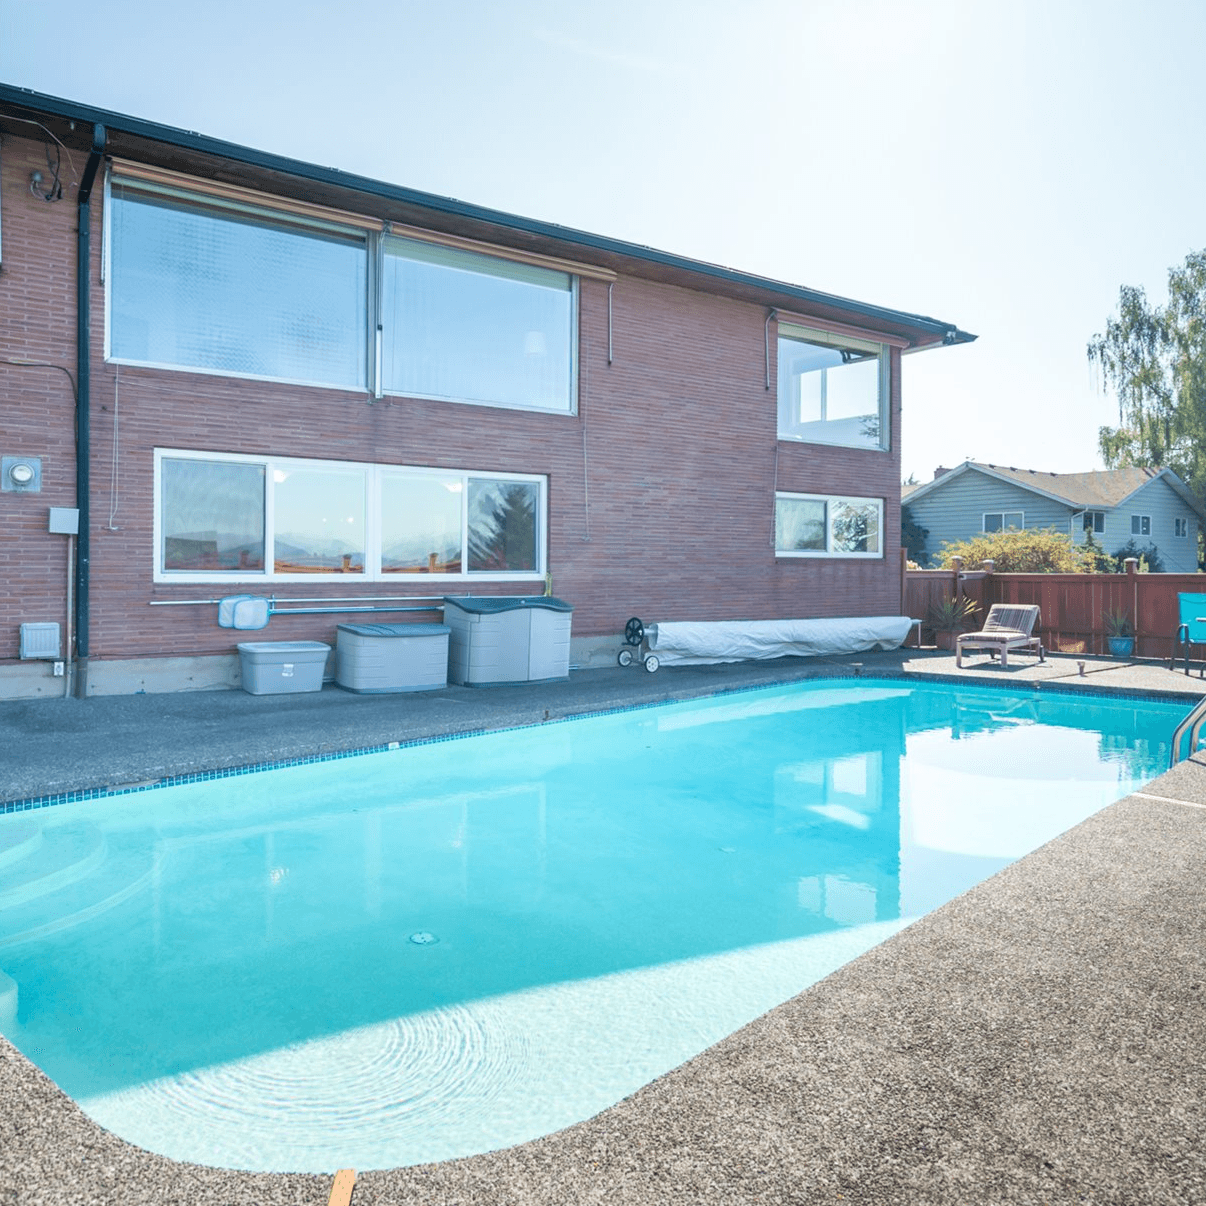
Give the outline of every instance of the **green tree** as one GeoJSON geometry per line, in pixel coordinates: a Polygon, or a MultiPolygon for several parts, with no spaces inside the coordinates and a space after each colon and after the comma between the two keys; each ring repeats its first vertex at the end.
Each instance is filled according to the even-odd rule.
{"type": "Polygon", "coordinates": [[[1084,547],[1073,544],[1068,533],[1054,528],[1011,529],[981,534],[963,542],[944,542],[935,556],[939,568],[950,568],[952,557],[962,557],[965,570],[976,569],[982,561],[991,559],[995,564],[995,571],[1003,573],[1072,573],[1095,572],[1095,558],[1086,555],[1084,547]]]}
{"type": "Polygon", "coordinates": [[[919,565],[925,565],[927,558],[926,541],[930,531],[922,527],[916,522],[908,506],[904,505],[901,512],[901,543],[907,551],[907,556],[909,560],[919,565]]]}
{"type": "Polygon", "coordinates": [[[1099,430],[1099,447],[1107,467],[1132,466],[1173,469],[1200,498],[1206,498],[1206,250],[1189,254],[1183,265],[1169,269],[1167,305],[1151,305],[1142,287],[1122,286],[1117,313],[1108,320],[1104,334],[1095,335],[1088,344],[1088,361],[1100,371],[1103,389],[1116,395],[1119,407],[1119,425],[1099,430]]]}

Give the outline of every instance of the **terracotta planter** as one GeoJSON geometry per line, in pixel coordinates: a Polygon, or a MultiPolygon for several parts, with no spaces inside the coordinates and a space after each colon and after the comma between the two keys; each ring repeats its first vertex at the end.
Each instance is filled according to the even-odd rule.
{"type": "Polygon", "coordinates": [[[954,651],[956,647],[956,638],[960,635],[959,631],[948,630],[946,631],[935,631],[934,636],[937,650],[954,651]]]}

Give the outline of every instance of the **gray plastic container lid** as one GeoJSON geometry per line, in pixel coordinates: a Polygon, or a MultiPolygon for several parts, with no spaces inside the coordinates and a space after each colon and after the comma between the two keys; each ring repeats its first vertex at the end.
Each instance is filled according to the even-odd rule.
{"type": "Polygon", "coordinates": [[[300,653],[315,653],[319,651],[330,652],[331,646],[323,642],[311,641],[286,641],[282,642],[241,642],[236,646],[240,651],[255,654],[271,654],[284,655],[300,653]]]}
{"type": "Polygon", "coordinates": [[[436,623],[384,623],[352,624],[337,624],[338,630],[364,636],[393,637],[428,637],[443,634],[450,634],[451,630],[447,625],[436,623]]]}
{"type": "Polygon", "coordinates": [[[484,596],[470,597],[444,596],[444,602],[453,604],[467,612],[477,614],[494,614],[514,610],[540,608],[561,612],[572,612],[573,605],[556,597],[546,596],[511,597],[494,597],[484,596]]]}

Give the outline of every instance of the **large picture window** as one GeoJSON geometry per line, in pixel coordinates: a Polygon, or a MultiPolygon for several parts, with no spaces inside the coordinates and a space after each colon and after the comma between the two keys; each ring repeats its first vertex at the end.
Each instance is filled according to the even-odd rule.
{"type": "Polygon", "coordinates": [[[859,448],[886,449],[889,445],[887,398],[889,358],[883,345],[780,323],[777,348],[778,376],[778,438],[859,448]]]}
{"type": "Polygon", "coordinates": [[[776,555],[781,556],[817,557],[882,557],[883,501],[878,499],[779,493],[775,499],[776,555]]]}
{"type": "Polygon", "coordinates": [[[382,278],[382,388],[389,394],[565,412],[575,409],[575,287],[572,275],[542,267],[413,240],[391,237],[385,238],[382,278]]]}
{"type": "Polygon", "coordinates": [[[546,571],[547,479],[532,475],[446,470],[156,450],[156,581],[302,581],[316,576],[355,575],[364,580],[382,580],[401,574],[419,574],[448,579],[539,579],[546,571]]]}
{"type": "Polygon", "coordinates": [[[182,195],[140,183],[115,180],[109,192],[109,268],[108,355],[116,361],[364,390],[367,384],[367,253],[364,233],[182,195]]]}

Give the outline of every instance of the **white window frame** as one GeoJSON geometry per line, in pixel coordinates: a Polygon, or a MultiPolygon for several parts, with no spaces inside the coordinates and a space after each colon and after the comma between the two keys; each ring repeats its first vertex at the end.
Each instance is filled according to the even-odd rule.
{"type": "Polygon", "coordinates": [[[801,341],[837,350],[876,355],[878,360],[878,416],[880,427],[880,438],[878,444],[851,444],[811,439],[805,434],[795,434],[783,422],[785,400],[779,397],[776,385],[777,407],[777,439],[812,444],[819,447],[848,447],[869,452],[886,452],[891,450],[891,358],[889,345],[786,322],[778,322],[776,330],[776,350],[779,339],[801,341]]]}
{"type": "Polygon", "coordinates": [[[857,497],[846,495],[826,495],[781,491],[775,491],[776,512],[780,500],[795,500],[821,502],[826,503],[826,550],[788,550],[775,547],[775,558],[816,558],[870,560],[881,560],[885,557],[884,502],[883,498],[857,497]],[[833,520],[834,504],[842,503],[876,506],[879,528],[879,550],[875,552],[853,552],[833,549],[833,520]]]}
{"type": "Polygon", "coordinates": [[[981,531],[987,533],[991,532],[1012,530],[1012,525],[1006,526],[1006,516],[1017,516],[1021,517],[1021,523],[1017,526],[1017,530],[1025,530],[1025,510],[1009,510],[1007,511],[982,513],[982,526],[981,531]],[[1001,524],[999,528],[989,529],[986,525],[989,516],[1000,516],[1001,524]]]}
{"type": "Polygon", "coordinates": [[[247,584],[283,583],[338,584],[347,587],[361,582],[390,583],[397,587],[446,582],[543,581],[548,569],[548,476],[471,468],[440,469],[416,466],[160,448],[154,449],[153,582],[166,584],[213,583],[247,584]],[[272,486],[274,469],[323,471],[328,470],[360,470],[365,472],[366,494],[365,533],[365,573],[336,572],[278,573],[271,571],[175,571],[163,569],[162,484],[162,461],[185,459],[259,465],[265,467],[265,567],[274,564],[274,507],[272,486]],[[381,566],[380,480],[383,474],[399,472],[442,479],[461,477],[464,484],[462,515],[462,571],[458,573],[382,573],[381,566]],[[538,484],[539,497],[536,521],[537,568],[530,571],[468,571],[467,566],[468,482],[473,478],[538,484]]]}
{"type": "Polygon", "coordinates": [[[1083,514],[1083,520],[1082,527],[1084,532],[1096,535],[1104,533],[1105,525],[1105,512],[1100,510],[1086,510],[1083,514]]]}
{"type": "Polygon", "coordinates": [[[1189,532],[1189,522],[1187,517],[1174,517],[1174,536],[1178,538],[1188,538],[1189,532]]]}
{"type": "MultiPolygon", "coordinates": [[[[455,405],[476,405],[534,413],[576,416],[579,410],[580,279],[597,274],[590,267],[531,255],[508,255],[501,247],[497,255],[485,244],[462,248],[485,261],[520,262],[567,275],[570,279],[570,371],[568,407],[542,407],[522,403],[383,391],[382,366],[383,261],[386,239],[391,235],[445,246],[445,240],[428,237],[425,232],[384,224],[349,214],[344,222],[337,216],[313,216],[284,204],[274,205],[272,197],[239,199],[182,184],[143,180],[137,172],[124,173],[119,165],[105,171],[103,190],[101,280],[105,291],[103,353],[106,362],[168,371],[283,384],[381,397],[392,396],[451,403],[455,405]],[[145,361],[114,357],[111,344],[112,284],[112,184],[122,185],[208,210],[217,209],[248,215],[289,228],[333,233],[364,242],[366,293],[364,301],[365,349],[364,386],[257,374],[165,362],[145,361]]],[[[460,242],[448,241],[447,246],[461,247],[460,242]]]]}
{"type": "MultiPolygon", "coordinates": [[[[378,396],[409,398],[450,403],[456,405],[472,405],[539,413],[574,416],[578,413],[579,379],[579,276],[560,268],[544,268],[545,271],[562,273],[570,278],[569,386],[568,407],[546,407],[486,399],[422,393],[407,393],[384,388],[381,348],[377,349],[374,357],[378,396]]],[[[377,272],[377,323],[384,321],[384,300],[381,296],[384,257],[390,253],[388,239],[382,239],[377,272]]],[[[471,254],[485,263],[494,258],[500,264],[514,263],[504,257],[492,257],[487,253],[474,249],[471,254]]],[[[400,235],[397,241],[408,241],[410,235],[400,235]]],[[[386,338],[383,329],[378,339],[386,338]]]]}
{"type": "Polygon", "coordinates": [[[360,394],[375,389],[375,337],[373,329],[375,279],[372,270],[375,258],[375,237],[372,231],[359,226],[305,217],[269,204],[248,204],[172,186],[149,184],[134,177],[125,177],[119,169],[106,173],[104,183],[101,274],[105,293],[103,356],[107,363],[226,378],[260,381],[360,394]],[[253,217],[276,224],[285,229],[326,232],[364,243],[366,263],[365,330],[365,384],[334,383],[305,378],[300,379],[167,362],[147,361],[113,356],[111,342],[112,291],[113,287],[111,223],[113,184],[145,192],[151,197],[166,197],[207,210],[217,209],[253,217]]]}
{"type": "Polygon", "coordinates": [[[1131,520],[1131,536],[1151,536],[1151,516],[1144,514],[1132,514],[1130,518],[1131,520]]]}

